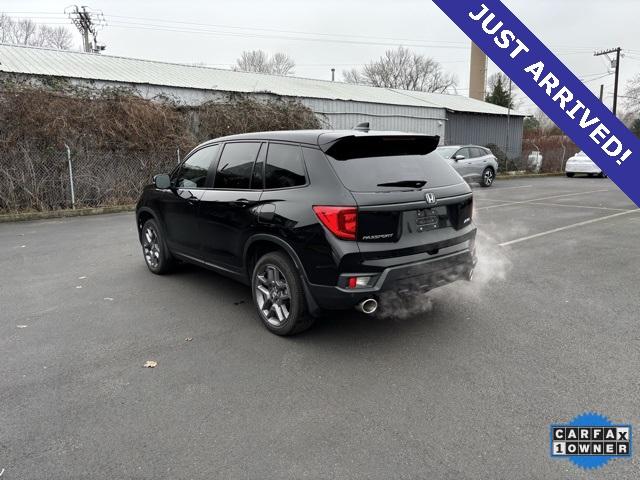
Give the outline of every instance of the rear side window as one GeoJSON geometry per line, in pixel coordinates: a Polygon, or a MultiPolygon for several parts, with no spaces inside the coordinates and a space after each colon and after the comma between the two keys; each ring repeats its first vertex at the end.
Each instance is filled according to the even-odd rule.
{"type": "Polygon", "coordinates": [[[474,158],[479,157],[481,157],[487,155],[487,153],[482,148],[478,147],[473,147],[472,149],[471,147],[472,153],[474,158]]]}
{"type": "Polygon", "coordinates": [[[214,188],[243,190],[250,188],[253,168],[261,143],[227,143],[224,148],[219,161],[214,183],[214,188]]]}
{"type": "Polygon", "coordinates": [[[175,180],[175,184],[179,187],[188,188],[201,188],[205,186],[208,170],[219,149],[219,145],[212,145],[201,149],[193,153],[183,164],[179,170],[178,175],[175,180]]]}
{"type": "Polygon", "coordinates": [[[305,170],[300,146],[271,143],[269,146],[265,171],[265,189],[288,188],[305,185],[306,181],[305,170]]]}

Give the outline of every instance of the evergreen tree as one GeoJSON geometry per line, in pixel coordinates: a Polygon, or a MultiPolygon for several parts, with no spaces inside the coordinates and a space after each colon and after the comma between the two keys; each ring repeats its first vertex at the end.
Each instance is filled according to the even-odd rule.
{"type": "Polygon", "coordinates": [[[507,108],[514,108],[514,98],[513,94],[510,94],[508,85],[509,81],[505,75],[501,73],[496,73],[490,77],[489,86],[490,93],[486,96],[485,100],[490,103],[507,108]]]}

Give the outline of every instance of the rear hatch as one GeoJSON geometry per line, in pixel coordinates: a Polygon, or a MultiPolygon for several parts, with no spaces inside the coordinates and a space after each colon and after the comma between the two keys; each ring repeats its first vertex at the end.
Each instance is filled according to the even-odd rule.
{"type": "Polygon", "coordinates": [[[344,186],[351,191],[358,205],[357,240],[360,250],[367,258],[381,258],[427,252],[435,254],[441,249],[464,242],[465,232],[472,238],[471,225],[472,195],[469,187],[455,170],[439,155],[434,152],[440,137],[401,135],[358,135],[341,139],[324,150],[331,164],[344,186]]]}

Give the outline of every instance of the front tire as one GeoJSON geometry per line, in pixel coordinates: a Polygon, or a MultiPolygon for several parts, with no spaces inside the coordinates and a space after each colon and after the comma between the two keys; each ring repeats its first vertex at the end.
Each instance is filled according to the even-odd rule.
{"type": "Polygon", "coordinates": [[[566,176],[569,178],[573,178],[574,177],[574,173],[572,172],[566,172],[566,176]]]}
{"type": "Polygon", "coordinates": [[[147,266],[152,273],[160,275],[168,272],[173,265],[173,259],[167,248],[161,232],[155,220],[149,219],[144,224],[141,231],[140,241],[141,241],[144,259],[147,266]]]}
{"type": "Polygon", "coordinates": [[[270,252],[260,258],[253,269],[252,278],[252,288],[254,304],[260,319],[265,327],[272,333],[283,336],[296,334],[310,327],[314,318],[307,314],[306,309],[302,280],[295,266],[289,257],[281,252],[270,252]]]}
{"type": "Polygon", "coordinates": [[[493,169],[489,167],[485,168],[482,174],[481,182],[481,186],[486,188],[491,186],[493,183],[495,179],[495,173],[493,169]]]}
{"type": "Polygon", "coordinates": [[[599,178],[608,178],[608,176],[605,172],[601,171],[598,175],[599,178]]]}

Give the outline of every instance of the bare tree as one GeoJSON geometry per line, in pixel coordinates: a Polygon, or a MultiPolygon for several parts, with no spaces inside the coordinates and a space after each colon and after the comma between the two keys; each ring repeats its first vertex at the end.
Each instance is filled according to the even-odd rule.
{"type": "Polygon", "coordinates": [[[271,57],[265,52],[261,50],[255,50],[251,51],[244,51],[241,56],[236,61],[236,66],[232,67],[234,71],[256,72],[279,75],[289,75],[294,74],[295,61],[287,55],[283,53],[277,53],[271,57]]]}
{"type": "Polygon", "coordinates": [[[625,99],[626,107],[632,112],[640,114],[640,74],[637,74],[633,79],[628,82],[627,87],[625,94],[625,99]]]}
{"type": "Polygon", "coordinates": [[[0,42],[5,43],[62,49],[70,49],[72,45],[72,35],[68,29],[64,27],[52,27],[45,25],[39,25],[29,19],[14,20],[9,16],[4,13],[0,15],[0,42]]]}
{"type": "Polygon", "coordinates": [[[407,48],[399,47],[395,50],[389,50],[380,58],[364,66],[361,70],[355,69],[343,72],[344,80],[350,83],[364,84],[379,87],[404,89],[408,90],[444,93],[458,84],[455,75],[446,73],[438,62],[429,57],[414,52],[407,48]]]}

